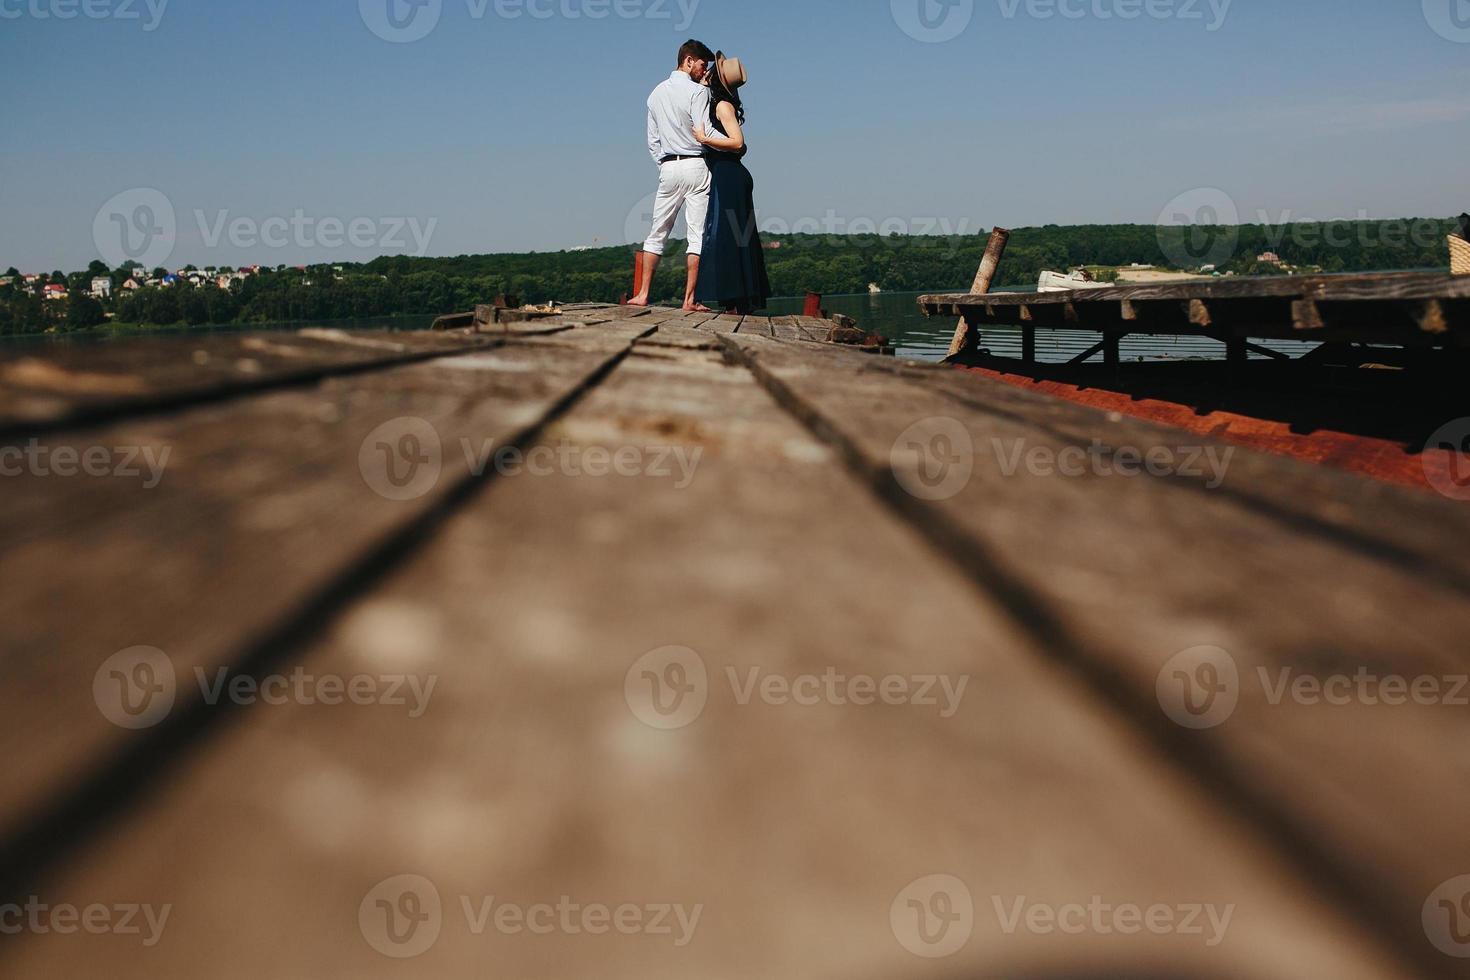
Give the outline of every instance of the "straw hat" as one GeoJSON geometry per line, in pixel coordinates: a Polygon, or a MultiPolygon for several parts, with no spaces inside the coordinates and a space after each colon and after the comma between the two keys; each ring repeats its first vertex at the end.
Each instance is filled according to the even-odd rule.
{"type": "Polygon", "coordinates": [[[748,75],[740,59],[736,58],[727,58],[722,51],[716,53],[716,70],[725,87],[734,92],[748,83],[748,75]]]}
{"type": "Polygon", "coordinates": [[[1456,275],[1470,275],[1470,241],[1451,234],[1448,239],[1450,251],[1452,273],[1456,275]]]}

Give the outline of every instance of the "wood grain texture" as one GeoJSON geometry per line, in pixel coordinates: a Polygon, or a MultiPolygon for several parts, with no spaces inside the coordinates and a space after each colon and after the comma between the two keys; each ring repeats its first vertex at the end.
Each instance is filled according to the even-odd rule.
{"type": "MultiPolygon", "coordinates": [[[[1456,763],[1453,776],[1435,782],[1436,806],[1424,806],[1421,762],[1466,736],[1467,714],[1451,705],[1308,705],[1269,697],[1283,670],[1294,680],[1369,673],[1377,677],[1438,678],[1445,690],[1470,670],[1470,656],[1456,639],[1470,626],[1470,607],[1453,575],[1467,539],[1432,521],[1432,506],[1378,515],[1390,527],[1421,518],[1417,547],[1427,549],[1436,529],[1439,575],[1423,574],[1411,554],[1388,563],[1364,534],[1339,533],[1326,521],[1305,529],[1249,500],[1273,470],[1296,472],[1282,460],[1259,456],[1240,470],[1255,490],[1219,493],[1207,477],[1126,476],[1085,465],[1077,477],[1052,470],[1056,460],[1096,458],[1110,467],[1135,452],[1168,450],[1176,465],[1208,444],[1191,435],[1133,445],[1139,430],[1098,414],[1087,429],[1059,426],[1047,415],[912,383],[895,386],[885,364],[853,365],[830,351],[800,349],[729,337],[774,391],[958,563],[1000,595],[1052,654],[1084,671],[1128,713],[1149,725],[1181,760],[1260,817],[1283,848],[1319,876],[1391,933],[1400,949],[1443,968],[1419,924],[1423,901],[1457,866],[1470,866],[1470,849],[1454,815],[1470,803],[1470,773],[1456,763]],[[1176,655],[1202,646],[1226,650],[1238,676],[1238,706],[1225,723],[1207,732],[1188,731],[1169,722],[1159,693],[1176,655]],[[922,486],[923,454],[895,453],[909,426],[939,419],[946,450],[974,471],[945,499],[925,500],[903,489],[922,486]]],[[[1335,500],[1325,494],[1297,505],[1331,511],[1335,500]]],[[[1219,487],[1234,487],[1229,466],[1219,487]]],[[[1330,475],[1323,486],[1354,478],[1330,475]]]]}
{"type": "Polygon", "coordinates": [[[98,421],[127,411],[176,406],[188,402],[314,381],[334,374],[385,367],[488,346],[493,341],[468,333],[404,333],[310,330],[293,333],[256,333],[127,339],[89,344],[48,344],[14,348],[0,354],[0,439],[31,431],[98,421]]]}
{"type": "Polygon", "coordinates": [[[151,489],[135,478],[30,474],[7,480],[0,576],[13,585],[0,592],[0,609],[15,622],[0,642],[8,682],[0,688],[0,746],[13,760],[0,793],[0,836],[16,849],[17,834],[48,834],[47,809],[150,736],[117,729],[94,702],[93,679],[113,654],[137,646],[157,647],[173,658],[182,697],[193,687],[195,668],[211,671],[270,654],[259,647],[366,561],[425,520],[468,479],[487,447],[514,444],[657,326],[656,317],[631,319],[626,326],[591,327],[421,364],[329,380],[318,386],[201,407],[177,415],[46,437],[41,448],[143,447],[168,456],[161,480],[151,489]],[[408,475],[409,459],[392,456],[405,436],[416,440],[413,459],[424,458],[423,479],[401,488],[390,483],[387,466],[408,475]]]}
{"type": "Polygon", "coordinates": [[[324,639],[290,657],[317,675],[394,671],[438,677],[437,694],[420,718],[395,707],[256,706],[202,749],[44,895],[117,895],[175,907],[165,941],[143,954],[114,937],[30,937],[5,949],[8,967],[23,975],[179,976],[206,958],[214,975],[346,977],[497,975],[530,978],[593,975],[610,978],[1093,975],[1171,974],[1227,978],[1405,976],[1357,925],[1294,881],[1239,821],[1156,756],[1072,674],[1051,664],[1009,616],[832,461],[832,451],[785,414],[745,370],[711,351],[637,351],[543,435],[547,446],[700,453],[693,479],[520,474],[484,486],[411,558],[332,622],[324,639]],[[668,935],[474,934],[460,902],[500,901],[701,905],[699,925],[682,948],[668,935]],[[1217,946],[1202,935],[1068,935],[1004,928],[995,904],[1092,902],[1231,905],[1232,923],[1217,946]],[[790,677],[826,673],[968,677],[967,693],[949,718],[923,705],[740,703],[726,669],[790,677]],[[375,952],[359,930],[359,906],[379,882],[404,873],[429,879],[444,904],[438,940],[416,960],[394,961],[375,952]],[[902,948],[906,886],[937,873],[963,881],[974,902],[973,937],[951,960],[922,959],[902,948]],[[708,671],[707,705],[687,727],[657,731],[638,719],[640,658],[671,643],[695,651],[708,671]]]}

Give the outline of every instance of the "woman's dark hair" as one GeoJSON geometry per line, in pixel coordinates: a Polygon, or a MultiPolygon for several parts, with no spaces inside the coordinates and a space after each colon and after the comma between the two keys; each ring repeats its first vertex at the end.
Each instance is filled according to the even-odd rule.
{"type": "Polygon", "coordinates": [[[738,122],[743,126],[746,118],[742,102],[738,93],[727,86],[717,65],[712,65],[709,75],[709,80],[711,92],[711,115],[712,119],[720,101],[731,103],[735,110],[738,122]]]}

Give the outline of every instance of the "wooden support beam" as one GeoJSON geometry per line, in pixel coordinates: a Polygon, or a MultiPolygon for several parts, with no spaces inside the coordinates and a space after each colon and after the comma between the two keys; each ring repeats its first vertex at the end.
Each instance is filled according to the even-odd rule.
{"type": "Polygon", "coordinates": [[[1290,356],[1284,353],[1252,343],[1246,343],[1245,346],[1248,351],[1266,356],[1272,359],[1279,360],[1291,360],[1290,356]]]}
{"type": "Polygon", "coordinates": [[[1249,359],[1248,343],[1244,337],[1231,337],[1226,341],[1227,349],[1227,374],[1232,382],[1240,381],[1249,359]]]}
{"type": "Polygon", "coordinates": [[[1097,354],[1103,351],[1106,345],[1105,341],[1094,345],[1070,360],[1067,364],[1070,366],[1082,364],[1097,354]]]}
{"type": "Polygon", "coordinates": [[[1034,364],[1036,360],[1036,329],[1032,327],[1022,327],[1022,361],[1027,364],[1034,364]]]}
{"type": "Polygon", "coordinates": [[[1414,310],[1413,315],[1421,330],[1427,333],[1444,334],[1448,332],[1448,327],[1443,304],[1438,300],[1428,300],[1423,302],[1414,310]]]}
{"type": "Polygon", "coordinates": [[[1299,330],[1315,330],[1322,329],[1325,325],[1319,308],[1315,300],[1308,298],[1293,300],[1291,305],[1293,328],[1299,330]]]}
{"type": "MultiPolygon", "coordinates": [[[[992,230],[991,237],[972,286],[971,295],[982,295],[989,292],[996,272],[1003,257],[1011,232],[1007,229],[997,227],[992,230]]],[[[962,318],[956,330],[948,356],[952,358],[977,346],[979,341],[979,331],[974,329],[968,318],[962,318]]]]}
{"type": "Polygon", "coordinates": [[[1124,335],[1116,332],[1105,333],[1104,346],[1104,362],[1110,368],[1116,370],[1120,364],[1120,341],[1124,335]]]}

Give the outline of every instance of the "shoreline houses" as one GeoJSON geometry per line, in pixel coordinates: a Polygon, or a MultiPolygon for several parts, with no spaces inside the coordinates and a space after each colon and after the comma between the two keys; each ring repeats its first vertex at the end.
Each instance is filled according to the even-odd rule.
{"type": "MultiPolygon", "coordinates": [[[[237,283],[242,283],[253,276],[269,270],[261,265],[244,266],[236,270],[228,270],[187,268],[157,276],[137,265],[120,268],[111,276],[91,276],[85,288],[86,295],[99,300],[108,300],[118,293],[132,293],[144,288],[171,286],[184,283],[197,287],[211,285],[227,290],[237,283]],[[127,275],[121,282],[113,282],[116,275],[127,275]]],[[[50,276],[43,274],[22,274],[17,276],[0,277],[0,287],[13,285],[24,291],[51,301],[68,300],[71,291],[65,282],[48,282],[50,276]]],[[[74,274],[66,278],[75,284],[79,274],[74,274]]]]}

